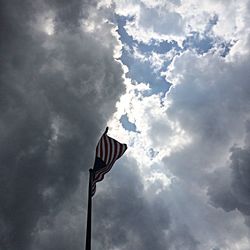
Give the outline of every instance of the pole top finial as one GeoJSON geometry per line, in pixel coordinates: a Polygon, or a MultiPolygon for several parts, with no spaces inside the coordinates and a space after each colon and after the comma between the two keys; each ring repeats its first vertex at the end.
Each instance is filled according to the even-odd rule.
{"type": "Polygon", "coordinates": [[[108,127],[106,127],[104,134],[107,134],[108,131],[108,127]]]}

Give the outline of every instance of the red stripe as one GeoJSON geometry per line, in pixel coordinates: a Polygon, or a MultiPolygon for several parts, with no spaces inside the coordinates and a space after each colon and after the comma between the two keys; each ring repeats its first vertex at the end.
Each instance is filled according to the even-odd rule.
{"type": "Polygon", "coordinates": [[[116,159],[116,157],[118,145],[116,141],[114,141],[114,152],[112,162],[116,159]]]}
{"type": "Polygon", "coordinates": [[[103,160],[107,165],[107,157],[109,149],[108,148],[107,137],[105,134],[104,139],[105,151],[105,155],[103,156],[103,160]]]}
{"type": "Polygon", "coordinates": [[[106,146],[105,137],[104,135],[102,139],[103,145],[103,151],[102,160],[105,161],[106,155],[106,146]]]}
{"type": "Polygon", "coordinates": [[[104,178],[104,176],[106,172],[101,174],[97,177],[99,178],[95,178],[95,181],[98,182],[102,181],[104,178]]]}
{"type": "Polygon", "coordinates": [[[117,145],[116,143],[116,150],[114,159],[118,159],[120,151],[121,145],[119,142],[117,145]]]}
{"type": "Polygon", "coordinates": [[[107,148],[106,159],[106,163],[105,161],[106,165],[108,164],[111,152],[111,148],[110,141],[108,136],[106,136],[107,148]]]}
{"type": "Polygon", "coordinates": [[[107,173],[111,168],[113,164],[115,161],[115,159],[112,163],[106,166],[97,172],[95,174],[95,180],[98,180],[103,177],[100,176],[103,175],[107,173]]]}
{"type": "Polygon", "coordinates": [[[110,170],[114,164],[114,163],[117,159],[118,158],[114,158],[112,162],[105,167],[100,170],[99,171],[95,173],[95,180],[100,181],[103,179],[105,174],[110,171],[110,170]]]}
{"type": "Polygon", "coordinates": [[[109,171],[105,171],[108,169],[109,165],[107,165],[107,166],[98,171],[95,175],[95,180],[98,180],[102,174],[104,174],[108,172],[109,171]]]}
{"type": "Polygon", "coordinates": [[[92,197],[95,193],[96,191],[96,183],[94,183],[95,184],[92,184],[91,193],[92,197]]]}
{"type": "Polygon", "coordinates": [[[95,171],[94,173],[92,185],[92,197],[95,193],[96,189],[96,183],[103,180],[106,173],[110,171],[116,160],[122,156],[126,150],[127,148],[126,144],[122,144],[110,137],[105,134],[100,138],[100,139],[96,149],[96,155],[98,156],[103,160],[106,165],[101,169],[98,170],[100,171],[95,171]]]}
{"type": "MultiPolygon", "coordinates": [[[[119,143],[114,140],[114,158],[112,159],[112,163],[117,159],[117,148],[120,146],[117,146],[121,143],[119,143]]],[[[112,164],[107,165],[106,167],[98,171],[98,174],[97,172],[95,176],[98,180],[99,179],[99,175],[100,175],[104,172],[106,173],[107,171],[106,170],[109,166],[110,165],[114,165],[112,164]]]]}
{"type": "Polygon", "coordinates": [[[109,164],[113,161],[114,157],[115,143],[115,141],[110,138],[111,147],[110,154],[110,158],[108,164],[109,164]]]}
{"type": "Polygon", "coordinates": [[[121,157],[123,150],[123,145],[120,145],[119,155],[118,155],[117,159],[121,157]]]}
{"type": "Polygon", "coordinates": [[[108,146],[107,155],[107,159],[106,164],[108,164],[111,157],[112,147],[110,139],[110,137],[106,136],[107,146],[108,146]]]}
{"type": "Polygon", "coordinates": [[[120,156],[121,157],[123,155],[127,148],[126,144],[122,144],[122,152],[120,156]]]}
{"type": "Polygon", "coordinates": [[[112,167],[115,161],[121,157],[124,153],[126,151],[127,147],[125,144],[116,143],[116,146],[118,147],[114,147],[115,152],[114,156],[115,156],[112,161],[108,164],[107,165],[107,166],[101,169],[97,172],[95,174],[95,180],[99,181],[103,179],[104,174],[105,174],[110,171],[110,170],[112,167]]]}
{"type": "Polygon", "coordinates": [[[111,164],[106,167],[104,167],[106,168],[101,171],[103,172],[99,172],[97,176],[95,176],[95,181],[98,182],[103,180],[105,174],[110,171],[112,167],[114,162],[111,163],[113,164],[111,164]]]}

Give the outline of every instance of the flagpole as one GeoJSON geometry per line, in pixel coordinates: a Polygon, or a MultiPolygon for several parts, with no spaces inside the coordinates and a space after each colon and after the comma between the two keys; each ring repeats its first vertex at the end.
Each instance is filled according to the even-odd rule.
{"type": "Polygon", "coordinates": [[[89,180],[88,197],[88,202],[87,219],[86,237],[86,241],[85,250],[91,250],[91,223],[92,205],[92,184],[93,170],[91,169],[89,169],[89,180]]]}

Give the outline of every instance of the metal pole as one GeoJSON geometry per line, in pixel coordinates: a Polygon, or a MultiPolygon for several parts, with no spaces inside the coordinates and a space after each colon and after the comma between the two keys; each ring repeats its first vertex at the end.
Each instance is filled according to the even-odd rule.
{"type": "Polygon", "coordinates": [[[93,174],[92,169],[89,169],[89,181],[88,198],[88,202],[87,219],[86,237],[86,241],[85,250],[91,250],[91,223],[92,205],[92,193],[91,195],[92,187],[92,180],[93,174]]]}

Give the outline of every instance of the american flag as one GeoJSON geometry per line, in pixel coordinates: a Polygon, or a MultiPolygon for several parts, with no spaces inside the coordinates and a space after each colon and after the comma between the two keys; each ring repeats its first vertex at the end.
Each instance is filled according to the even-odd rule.
{"type": "Polygon", "coordinates": [[[97,145],[96,149],[96,153],[95,162],[92,173],[92,183],[91,188],[92,188],[91,192],[92,196],[95,194],[96,188],[96,183],[103,180],[105,174],[110,171],[112,167],[116,160],[120,158],[123,155],[127,148],[127,144],[123,144],[112,138],[107,135],[108,128],[106,128],[106,130],[100,139],[97,145]]]}

